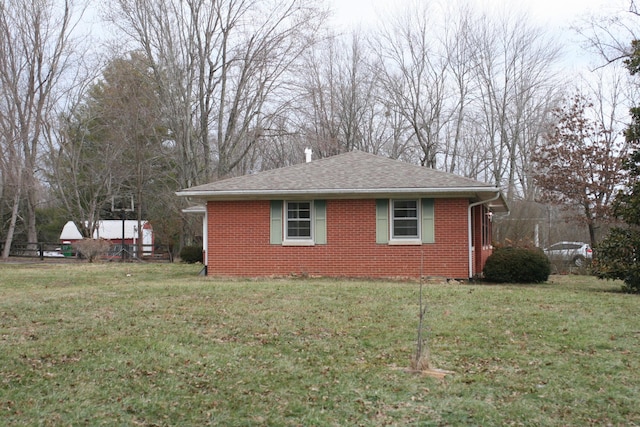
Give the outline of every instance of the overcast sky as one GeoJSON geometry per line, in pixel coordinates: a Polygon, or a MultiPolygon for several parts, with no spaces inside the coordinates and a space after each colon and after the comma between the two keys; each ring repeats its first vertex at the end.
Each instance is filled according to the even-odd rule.
{"type": "MultiPolygon", "coordinates": [[[[555,27],[561,27],[571,23],[582,15],[591,13],[600,14],[605,14],[613,10],[627,9],[631,0],[466,0],[479,5],[482,10],[500,9],[506,6],[525,11],[541,23],[555,27]]],[[[343,25],[357,24],[361,23],[365,24],[376,21],[376,11],[383,11],[395,5],[406,4],[409,0],[331,0],[336,12],[336,21],[343,25]]]]}

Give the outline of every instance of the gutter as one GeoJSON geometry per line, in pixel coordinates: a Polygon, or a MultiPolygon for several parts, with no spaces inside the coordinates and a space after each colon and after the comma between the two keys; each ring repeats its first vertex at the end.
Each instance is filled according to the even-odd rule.
{"type": "Polygon", "coordinates": [[[490,199],[485,200],[472,203],[468,206],[468,261],[469,275],[469,279],[472,279],[473,275],[473,258],[472,225],[472,218],[471,214],[472,208],[481,205],[494,201],[500,198],[500,190],[495,195],[495,196],[490,199]]]}

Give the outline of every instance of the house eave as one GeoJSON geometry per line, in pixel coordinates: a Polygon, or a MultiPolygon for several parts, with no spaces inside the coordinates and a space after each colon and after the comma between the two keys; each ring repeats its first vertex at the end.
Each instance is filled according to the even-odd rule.
{"type": "Polygon", "coordinates": [[[181,210],[183,213],[192,214],[205,214],[206,212],[206,206],[202,204],[192,206],[185,208],[181,210]]]}
{"type": "Polygon", "coordinates": [[[342,189],[310,189],[274,190],[242,190],[202,191],[184,190],[176,192],[176,196],[192,198],[202,201],[223,201],[256,200],[314,198],[337,199],[391,198],[398,197],[436,197],[440,198],[453,197],[467,198],[475,201],[492,200],[496,194],[500,194],[499,198],[491,202],[489,207],[497,211],[508,212],[508,208],[500,190],[495,187],[464,187],[442,188],[422,188],[408,187],[406,188],[342,189]]]}

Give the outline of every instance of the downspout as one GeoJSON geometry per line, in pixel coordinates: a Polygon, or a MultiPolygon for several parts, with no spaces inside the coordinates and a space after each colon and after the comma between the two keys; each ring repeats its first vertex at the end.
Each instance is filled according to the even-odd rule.
{"type": "Polygon", "coordinates": [[[203,222],[202,226],[203,232],[203,270],[205,277],[208,273],[208,211],[207,204],[205,204],[205,212],[203,218],[203,222]]]}
{"type": "Polygon", "coordinates": [[[500,196],[500,191],[498,191],[494,197],[490,199],[472,203],[468,207],[468,259],[469,275],[469,279],[472,279],[473,275],[473,260],[472,221],[472,215],[471,213],[473,208],[479,205],[485,204],[497,200],[500,196]]]}

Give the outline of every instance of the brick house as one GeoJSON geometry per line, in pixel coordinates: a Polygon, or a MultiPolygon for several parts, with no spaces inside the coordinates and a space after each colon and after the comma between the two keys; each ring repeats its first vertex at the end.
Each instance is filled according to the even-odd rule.
{"type": "Polygon", "coordinates": [[[494,212],[506,212],[508,208],[499,188],[460,176],[357,151],[251,175],[226,179],[182,190],[176,194],[205,204],[203,225],[204,257],[207,274],[218,276],[264,276],[309,275],[344,277],[407,277],[434,276],[462,279],[472,278],[481,272],[486,259],[491,253],[491,217],[494,212]]]}

